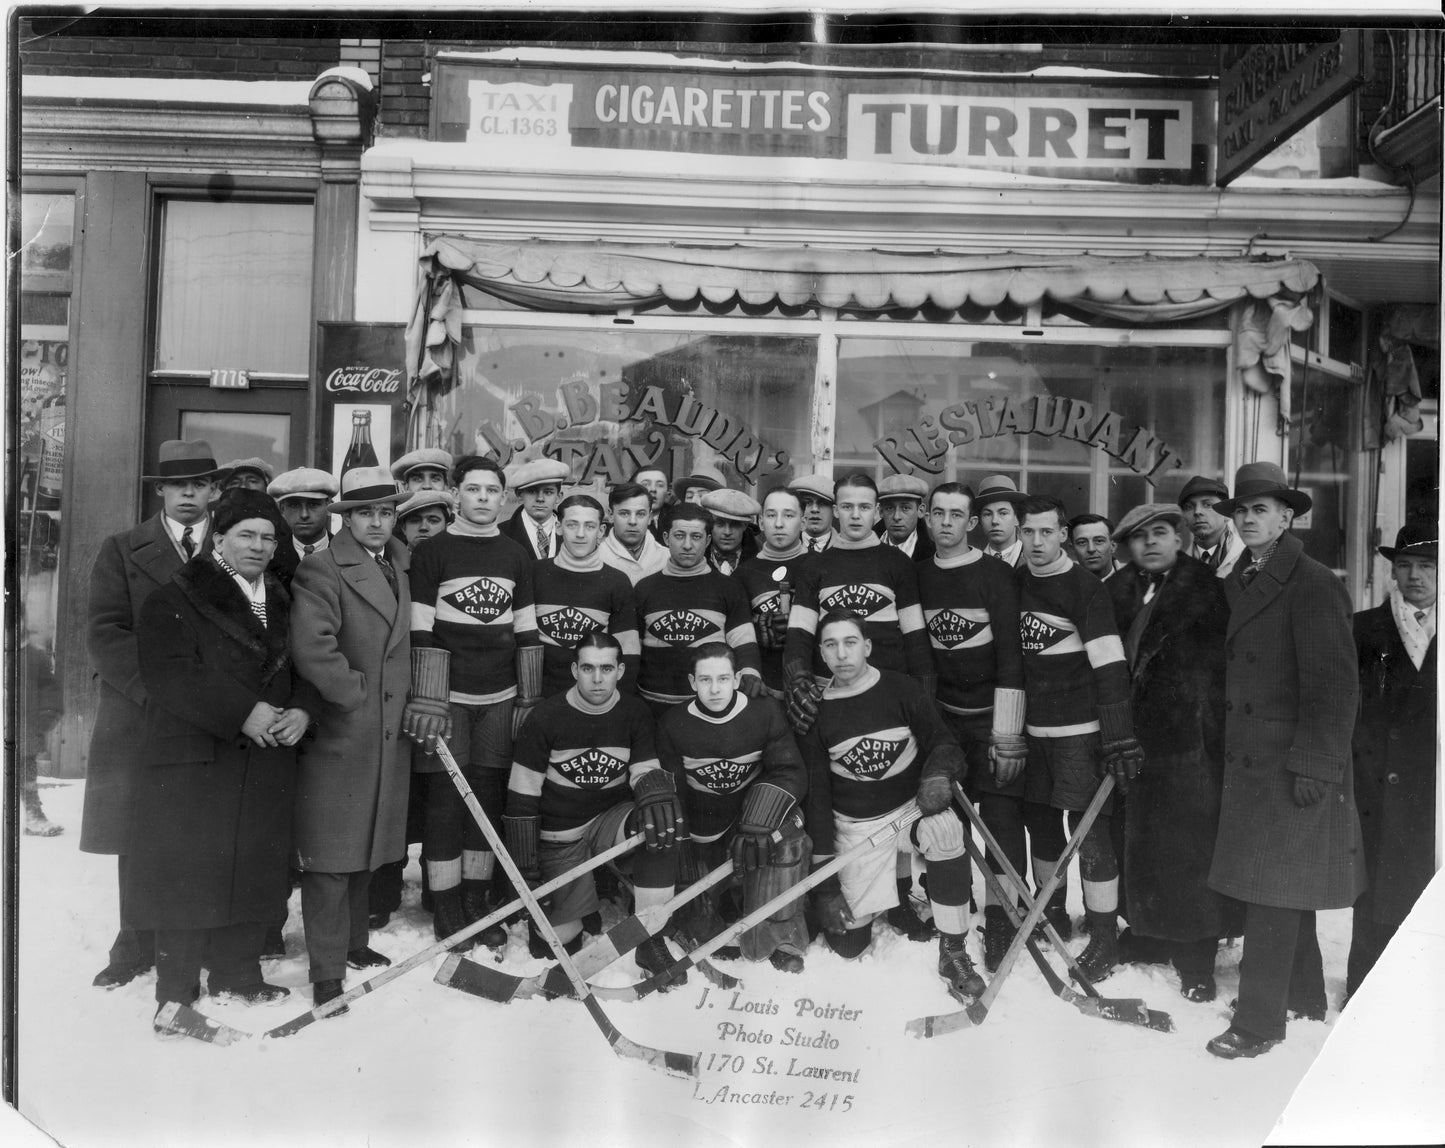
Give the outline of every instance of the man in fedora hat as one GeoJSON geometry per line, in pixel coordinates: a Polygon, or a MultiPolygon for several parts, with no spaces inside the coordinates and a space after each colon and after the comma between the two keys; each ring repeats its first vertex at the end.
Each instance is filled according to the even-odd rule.
{"type": "Polygon", "coordinates": [[[518,495],[521,505],[515,514],[500,526],[501,534],[520,544],[535,561],[556,556],[561,546],[559,524],[555,513],[561,494],[561,483],[571,476],[570,466],[558,460],[544,457],[524,463],[510,469],[507,475],[508,486],[518,495]]]}
{"type": "Polygon", "coordinates": [[[999,474],[986,477],[979,487],[974,505],[984,536],[984,553],[999,559],[1016,569],[1023,564],[1023,545],[1020,535],[1019,508],[1026,497],[1008,476],[999,474]]]}
{"type": "Polygon", "coordinates": [[[893,474],[883,478],[879,484],[878,504],[881,521],[875,532],[879,533],[885,544],[896,548],[917,563],[925,562],[934,555],[935,548],[925,524],[920,521],[920,513],[929,494],[928,483],[914,475],[893,474]]]}
{"type": "Polygon", "coordinates": [[[89,751],[80,846],[81,851],[118,856],[120,929],[103,970],[93,979],[96,987],[113,988],[125,984],[154,964],[154,933],[128,929],[127,837],[138,771],[144,767],[145,705],[148,696],[140,674],[137,633],[142,605],[151,592],[168,583],[185,562],[209,549],[209,507],[215,483],[223,472],[206,441],[169,440],[161,444],[155,472],[142,478],[154,483],[163,503],[161,512],[132,529],[119,532],[103,541],[92,568],[87,613],[87,648],[101,688],[89,751]]]}
{"type": "Polygon", "coordinates": [[[315,1005],[341,995],[347,968],[362,969],[391,963],[368,946],[369,886],[372,871],[404,855],[411,758],[400,728],[411,679],[409,564],[407,547],[394,536],[396,505],[405,499],[386,467],[356,468],[341,476],[341,499],[331,506],[344,525],[327,550],[301,563],[292,586],[291,646],[298,670],[321,694],[315,741],[303,747],[298,762],[293,829],[296,867],[301,871],[302,911],[315,1005]]]}
{"type": "Polygon", "coordinates": [[[276,501],[288,527],[289,539],[280,539],[270,568],[288,587],[298,565],[306,557],[325,550],[329,543],[328,525],[330,504],[339,489],[336,480],[330,473],[315,467],[299,467],[283,472],[266,487],[266,493],[276,501]]]}
{"type": "Polygon", "coordinates": [[[1355,992],[1433,875],[1435,847],[1437,696],[1436,668],[1438,531],[1435,522],[1409,522],[1398,531],[1395,547],[1379,547],[1379,553],[1391,563],[1392,583],[1385,603],[1355,615],[1353,626],[1362,703],[1353,736],[1354,785],[1363,836],[1368,888],[1355,903],[1346,985],[1346,999],[1355,992]]]}
{"type": "Polygon", "coordinates": [[[1192,538],[1191,554],[1212,569],[1218,578],[1227,578],[1244,552],[1245,546],[1233,527],[1232,521],[1217,510],[1218,503],[1228,498],[1228,489],[1220,480],[1201,475],[1193,475],[1186,483],[1179,496],[1179,503],[1192,538]]]}
{"type": "Polygon", "coordinates": [[[1217,512],[1230,514],[1248,552],[1224,584],[1231,608],[1226,637],[1225,763],[1220,825],[1209,882],[1215,890],[1246,903],[1238,1008],[1229,1028],[1206,1045],[1210,1053],[1228,1059],[1261,1055],[1284,1038],[1287,1010],[1320,1021],[1326,1013],[1322,964],[1315,928],[1315,910],[1351,906],[1364,887],[1361,833],[1355,805],[1350,743],[1359,694],[1348,593],[1332,571],[1305,555],[1301,541],[1288,531],[1294,517],[1311,509],[1310,496],[1290,487],[1279,465],[1253,462],[1237,470],[1232,498],[1217,504],[1217,512]]]}
{"type": "Polygon", "coordinates": [[[832,530],[835,516],[834,483],[824,475],[812,474],[795,477],[786,488],[796,493],[802,506],[803,518],[803,530],[802,539],[808,552],[815,553],[825,550],[831,545],[833,538],[832,530]]]}
{"type": "Polygon", "coordinates": [[[672,490],[676,504],[700,502],[703,495],[709,491],[721,489],[726,485],[723,474],[715,466],[707,464],[698,464],[688,476],[673,483],[672,490]]]}
{"type": "Polygon", "coordinates": [[[393,463],[391,469],[392,476],[407,494],[414,494],[421,491],[446,491],[450,484],[449,474],[453,465],[453,457],[448,451],[434,447],[424,447],[407,453],[393,463]]]}

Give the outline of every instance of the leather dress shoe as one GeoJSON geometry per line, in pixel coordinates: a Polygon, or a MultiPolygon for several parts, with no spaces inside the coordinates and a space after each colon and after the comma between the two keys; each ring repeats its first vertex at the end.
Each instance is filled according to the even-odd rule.
{"type": "Polygon", "coordinates": [[[151,968],[151,963],[110,963],[94,977],[92,982],[92,986],[109,990],[123,986],[151,968]]]}
{"type": "Polygon", "coordinates": [[[1280,1042],[1278,1040],[1257,1038],[1232,1026],[1223,1033],[1207,1042],[1206,1049],[1212,1054],[1223,1059],[1253,1058],[1267,1052],[1280,1042]]]}
{"type": "Polygon", "coordinates": [[[391,916],[390,911],[378,911],[370,913],[368,922],[370,930],[378,930],[383,928],[389,923],[391,916]]]}
{"type": "Polygon", "coordinates": [[[390,966],[392,963],[391,959],[369,947],[364,947],[348,950],[346,957],[347,963],[350,968],[359,970],[364,969],[390,966]]]}
{"type": "Polygon", "coordinates": [[[243,1003],[248,1005],[273,1004],[286,1000],[290,995],[289,988],[260,981],[250,985],[211,989],[209,995],[219,1000],[243,1003]]]}
{"type": "MultiPolygon", "coordinates": [[[[327,979],[313,983],[313,1007],[318,1007],[342,995],[344,990],[342,979],[327,979]]],[[[349,1005],[342,1005],[331,1013],[327,1017],[337,1016],[347,1013],[349,1009],[349,1005]]]]}

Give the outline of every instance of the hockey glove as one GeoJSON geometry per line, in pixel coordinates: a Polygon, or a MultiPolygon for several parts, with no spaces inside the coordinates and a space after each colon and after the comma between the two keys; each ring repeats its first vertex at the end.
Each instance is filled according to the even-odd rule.
{"type": "Polygon", "coordinates": [[[784,667],[786,682],[785,688],[787,717],[795,733],[801,736],[808,732],[816,719],[823,689],[811,673],[798,662],[791,662],[784,667]]]}
{"type": "Polygon", "coordinates": [[[503,820],[507,847],[528,885],[534,887],[541,882],[538,858],[538,849],[540,818],[536,816],[520,817],[504,816],[503,820]]]}
{"type": "Polygon", "coordinates": [[[749,789],[741,810],[730,849],[734,870],[739,875],[768,864],[771,852],[771,839],[795,804],[794,796],[780,787],[767,782],[757,782],[749,789]]]}
{"type": "Polygon", "coordinates": [[[511,724],[511,735],[514,740],[536,703],[541,699],[542,691],[544,651],[540,645],[519,646],[516,651],[516,669],[518,684],[518,693],[514,700],[511,724]]]}
{"type": "Polygon", "coordinates": [[[811,895],[814,913],[819,925],[826,931],[832,933],[843,933],[854,927],[854,921],[836,873],[816,886],[811,895]]]}
{"type": "Polygon", "coordinates": [[[452,733],[451,711],[448,703],[421,698],[412,698],[407,702],[403,712],[402,731],[430,752],[434,749],[437,738],[449,739],[452,733]]]}
{"type": "Polygon", "coordinates": [[[752,673],[744,673],[740,675],[739,692],[750,698],[755,698],[765,693],[765,687],[761,677],[752,673]]]}
{"type": "Polygon", "coordinates": [[[952,810],[947,810],[922,818],[913,829],[913,839],[926,859],[945,859],[957,856],[965,851],[962,822],[952,810]]]}
{"type": "Polygon", "coordinates": [[[946,742],[937,745],[925,760],[916,799],[920,811],[925,817],[942,812],[951,806],[953,796],[952,785],[955,779],[962,783],[966,780],[967,766],[962,750],[956,743],[946,742]]]}
{"type": "Polygon", "coordinates": [[[1135,778],[1144,761],[1144,752],[1137,741],[1133,737],[1116,741],[1104,742],[1103,763],[1108,772],[1112,774],[1120,791],[1127,793],[1127,782],[1135,778]]]}
{"type": "Polygon", "coordinates": [[[403,732],[429,750],[433,748],[438,737],[450,738],[452,730],[449,696],[449,652],[440,648],[419,646],[412,649],[412,685],[411,696],[403,711],[403,732]]]}
{"type": "Polygon", "coordinates": [[[995,733],[990,734],[989,757],[997,783],[1002,786],[1010,785],[1023,769],[1027,761],[1028,751],[1026,738],[1020,735],[995,733]]]}
{"type": "Polygon", "coordinates": [[[1306,808],[1316,804],[1323,800],[1326,790],[1326,783],[1318,779],[1297,775],[1293,779],[1293,800],[1297,807],[1306,808]]]}
{"type": "Polygon", "coordinates": [[[632,792],[638,808],[641,829],[645,835],[645,846],[648,851],[657,852],[674,847],[679,837],[686,833],[683,809],[672,774],[659,767],[642,772],[632,784],[632,792]]]}

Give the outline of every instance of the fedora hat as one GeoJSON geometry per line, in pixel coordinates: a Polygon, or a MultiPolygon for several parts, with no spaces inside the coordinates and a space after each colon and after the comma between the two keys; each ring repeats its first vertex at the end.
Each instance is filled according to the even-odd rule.
{"type": "Polygon", "coordinates": [[[1221,480],[1202,475],[1194,475],[1188,479],[1178,497],[1178,503],[1181,507],[1192,498],[1201,494],[1215,494],[1221,499],[1228,499],[1229,491],[1226,485],[1221,480]]]}
{"type": "Polygon", "coordinates": [[[1007,501],[1016,508],[1025,501],[1028,496],[1018,490],[1014,481],[1006,475],[994,475],[984,478],[973,502],[973,509],[978,510],[987,504],[1000,501],[1007,501]]]}
{"type": "Polygon", "coordinates": [[[1395,547],[1378,547],[1378,553],[1388,561],[1393,562],[1398,557],[1418,557],[1432,559],[1437,559],[1438,545],[1438,529],[1436,523],[1414,522],[1403,525],[1397,534],[1395,547]]]}
{"type": "Polygon", "coordinates": [[[340,483],[340,499],[331,505],[329,509],[333,514],[374,505],[395,504],[409,498],[409,492],[398,491],[396,484],[388,468],[379,466],[355,468],[343,474],[340,483]]]}
{"type": "Polygon", "coordinates": [[[695,467],[688,476],[673,483],[673,493],[678,502],[684,501],[688,488],[701,487],[710,490],[716,490],[726,486],[723,474],[714,465],[702,464],[695,467]]]}
{"type": "Polygon", "coordinates": [[[162,482],[202,478],[212,478],[224,473],[224,469],[218,466],[211,445],[204,440],[166,440],[160,445],[155,473],[142,476],[142,480],[162,482]]]}
{"type": "Polygon", "coordinates": [[[1279,465],[1271,462],[1254,462],[1242,465],[1236,472],[1232,497],[1217,503],[1213,509],[1221,515],[1231,515],[1241,502],[1256,497],[1267,496],[1277,498],[1291,508],[1297,516],[1308,512],[1312,506],[1312,500],[1310,496],[1289,486],[1285,473],[1279,465]]]}

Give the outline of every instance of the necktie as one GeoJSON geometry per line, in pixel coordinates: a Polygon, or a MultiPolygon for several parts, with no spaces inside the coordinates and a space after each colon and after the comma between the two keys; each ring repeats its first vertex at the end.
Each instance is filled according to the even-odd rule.
{"type": "Polygon", "coordinates": [[[1217,570],[1221,564],[1224,553],[1224,548],[1222,544],[1214,549],[1210,554],[1207,561],[1211,569],[1217,570]]]}
{"type": "Polygon", "coordinates": [[[1242,585],[1247,587],[1259,571],[1259,565],[1251,559],[1250,564],[1245,567],[1241,572],[1240,576],[1242,585]]]}
{"type": "Polygon", "coordinates": [[[398,587],[395,572],[393,566],[384,554],[377,554],[376,560],[381,569],[394,596],[397,596],[398,587]]]}
{"type": "Polygon", "coordinates": [[[548,534],[544,526],[538,525],[535,529],[537,544],[537,550],[540,557],[544,558],[548,557],[549,553],[548,534]]]}
{"type": "Polygon", "coordinates": [[[1423,624],[1426,618],[1426,613],[1423,611],[1416,611],[1414,616],[1417,623],[1423,627],[1423,624]]]}
{"type": "Polygon", "coordinates": [[[314,544],[304,544],[303,548],[304,556],[309,556],[313,554],[315,550],[314,544]]]}
{"type": "Polygon", "coordinates": [[[818,552],[820,545],[820,539],[816,536],[809,536],[809,547],[811,552],[818,552]]]}
{"type": "Polygon", "coordinates": [[[196,545],[192,536],[192,531],[193,527],[188,526],[184,529],[181,541],[182,548],[186,559],[189,560],[195,555],[196,545]]]}

